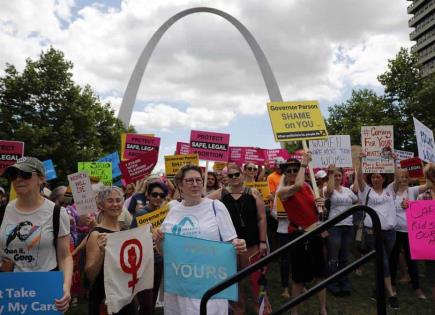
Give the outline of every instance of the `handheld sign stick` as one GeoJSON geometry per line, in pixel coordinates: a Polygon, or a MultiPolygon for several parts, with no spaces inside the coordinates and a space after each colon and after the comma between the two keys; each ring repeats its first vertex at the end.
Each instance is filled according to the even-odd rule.
{"type": "Polygon", "coordinates": [[[204,181],[204,185],[203,183],[204,191],[204,195],[206,195],[207,187],[208,170],[209,165],[209,161],[207,159],[205,168],[204,181]]]}
{"type": "MultiPolygon", "coordinates": [[[[320,197],[319,191],[315,178],[314,172],[310,161],[308,161],[308,168],[310,176],[310,180],[312,185],[315,196],[316,199],[320,197]]],[[[324,212],[322,207],[317,207],[317,210],[321,218],[323,218],[324,212]]],[[[308,148],[306,140],[304,140],[303,139],[302,144],[304,151],[308,151],[308,148]]]]}

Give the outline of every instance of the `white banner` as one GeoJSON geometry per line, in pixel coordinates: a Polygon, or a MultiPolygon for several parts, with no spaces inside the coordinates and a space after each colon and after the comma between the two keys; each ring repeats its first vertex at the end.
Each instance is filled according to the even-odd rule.
{"type": "Polygon", "coordinates": [[[400,166],[400,161],[412,158],[414,157],[414,152],[400,150],[394,149],[394,153],[395,153],[397,157],[396,164],[398,166],[400,166]]]}
{"type": "Polygon", "coordinates": [[[394,144],[393,126],[361,126],[361,137],[362,151],[367,155],[362,161],[362,167],[363,173],[394,173],[394,168],[395,164],[392,155],[394,144]]]}
{"type": "Polygon", "coordinates": [[[434,138],[432,130],[431,130],[418,120],[414,116],[413,118],[415,129],[417,142],[419,158],[427,162],[435,162],[435,153],[434,138]]]}
{"type": "Polygon", "coordinates": [[[89,176],[86,172],[79,172],[72,174],[68,175],[68,179],[72,192],[75,204],[79,215],[82,215],[90,213],[94,213],[98,210],[96,202],[95,193],[93,192],[89,176]]]}
{"type": "Polygon", "coordinates": [[[327,140],[309,140],[309,147],[312,154],[312,163],[313,167],[318,168],[327,168],[331,164],[335,164],[336,167],[352,167],[352,159],[350,137],[349,135],[330,135],[327,140]]]}
{"type": "Polygon", "coordinates": [[[107,234],[107,243],[105,248],[104,269],[104,284],[106,296],[106,302],[109,314],[119,312],[125,305],[129,304],[137,293],[145,289],[150,289],[153,287],[154,269],[154,258],[152,238],[149,224],[142,227],[136,228],[129,230],[107,234]]]}

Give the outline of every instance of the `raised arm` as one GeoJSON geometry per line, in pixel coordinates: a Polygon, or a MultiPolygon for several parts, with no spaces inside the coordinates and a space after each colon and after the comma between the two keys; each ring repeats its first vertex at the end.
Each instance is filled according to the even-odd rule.
{"type": "Polygon", "coordinates": [[[281,185],[281,187],[277,193],[279,198],[283,201],[291,197],[303,187],[305,179],[305,171],[309,161],[311,160],[311,153],[308,151],[303,154],[300,167],[296,177],[295,180],[294,184],[290,185],[286,185],[285,180],[285,173],[281,178],[280,187],[281,185]]]}
{"type": "Polygon", "coordinates": [[[328,168],[328,180],[326,188],[326,192],[325,196],[326,198],[330,198],[332,195],[334,191],[334,176],[335,166],[334,164],[330,164],[328,168]]]}
{"type": "Polygon", "coordinates": [[[367,184],[366,183],[364,180],[363,174],[362,171],[362,158],[366,155],[362,153],[361,152],[359,159],[359,165],[357,165],[356,170],[356,182],[358,186],[359,191],[362,192],[364,191],[367,184]]]}

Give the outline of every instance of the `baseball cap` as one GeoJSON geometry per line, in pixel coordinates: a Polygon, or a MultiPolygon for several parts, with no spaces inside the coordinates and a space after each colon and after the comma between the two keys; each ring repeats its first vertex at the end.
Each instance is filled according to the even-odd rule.
{"type": "Polygon", "coordinates": [[[6,168],[2,175],[3,177],[7,177],[9,173],[15,171],[12,169],[17,169],[26,172],[36,172],[41,175],[45,175],[45,168],[43,163],[38,159],[34,157],[22,157],[16,161],[16,163],[6,168]]]}
{"type": "Polygon", "coordinates": [[[278,166],[281,164],[285,164],[286,162],[286,160],[284,158],[280,157],[276,157],[274,160],[275,164],[278,166]]]}
{"type": "Polygon", "coordinates": [[[316,172],[315,177],[317,179],[323,179],[327,177],[327,175],[326,171],[322,170],[320,170],[316,172]]]}

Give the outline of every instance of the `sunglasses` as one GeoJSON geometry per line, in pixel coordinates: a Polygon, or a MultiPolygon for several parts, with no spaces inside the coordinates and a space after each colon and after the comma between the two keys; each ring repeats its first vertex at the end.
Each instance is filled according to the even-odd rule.
{"type": "Polygon", "coordinates": [[[247,167],[246,169],[249,171],[257,171],[257,168],[253,167],[247,167]]]}
{"type": "Polygon", "coordinates": [[[290,174],[294,174],[298,173],[299,169],[300,168],[287,168],[285,172],[285,173],[290,174]]]}
{"type": "Polygon", "coordinates": [[[229,178],[231,179],[240,177],[240,172],[236,172],[238,173],[227,174],[228,178],[229,178]]]}
{"type": "Polygon", "coordinates": [[[10,180],[12,181],[15,180],[19,177],[25,180],[29,180],[33,175],[33,172],[27,172],[20,170],[15,171],[9,172],[6,177],[10,180]]]}
{"type": "Polygon", "coordinates": [[[166,194],[164,193],[153,192],[149,195],[154,198],[160,197],[160,199],[164,199],[166,196],[166,194]]]}

